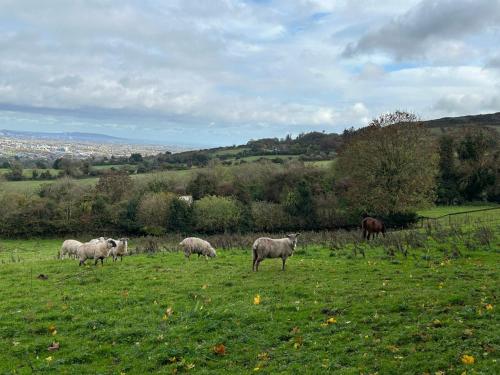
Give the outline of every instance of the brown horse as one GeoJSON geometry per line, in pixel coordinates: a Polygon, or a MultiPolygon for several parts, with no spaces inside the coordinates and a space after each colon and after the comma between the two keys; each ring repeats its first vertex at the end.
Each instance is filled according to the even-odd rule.
{"type": "Polygon", "coordinates": [[[372,235],[372,239],[373,239],[376,233],[377,237],[380,232],[381,232],[385,238],[385,234],[386,230],[384,223],[380,220],[368,216],[363,219],[361,223],[361,227],[363,231],[363,238],[368,240],[370,239],[370,235],[372,235]]]}

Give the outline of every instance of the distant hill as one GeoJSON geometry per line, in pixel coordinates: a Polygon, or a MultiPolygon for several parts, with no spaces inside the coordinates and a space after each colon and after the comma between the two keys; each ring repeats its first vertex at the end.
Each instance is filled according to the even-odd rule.
{"type": "Polygon", "coordinates": [[[472,127],[476,126],[485,127],[491,127],[495,129],[500,132],[500,112],[489,114],[471,115],[456,117],[447,117],[425,121],[424,122],[428,127],[433,128],[446,128],[450,129],[460,127],[472,127]]]}
{"type": "Polygon", "coordinates": [[[0,130],[0,136],[11,138],[54,140],[61,141],[75,141],[99,143],[135,143],[131,140],[95,133],[71,132],[59,132],[57,133],[45,132],[23,131],[7,130],[0,130]]]}
{"type": "MultiPolygon", "coordinates": [[[[194,166],[201,167],[206,165],[211,160],[217,159],[227,165],[231,165],[256,161],[260,159],[267,159],[277,163],[281,163],[293,159],[308,162],[317,162],[333,160],[345,141],[345,137],[360,130],[352,128],[345,130],[343,134],[319,132],[304,133],[294,138],[288,135],[284,138],[267,138],[251,140],[245,144],[226,147],[221,147],[186,151],[174,154],[168,153],[158,155],[154,157],[157,163],[170,164],[170,168],[182,168],[194,166]]],[[[464,127],[489,127],[495,129],[500,133],[500,111],[499,113],[456,117],[449,117],[425,121],[422,122],[431,129],[433,134],[438,135],[438,132],[445,132],[464,127]]]]}

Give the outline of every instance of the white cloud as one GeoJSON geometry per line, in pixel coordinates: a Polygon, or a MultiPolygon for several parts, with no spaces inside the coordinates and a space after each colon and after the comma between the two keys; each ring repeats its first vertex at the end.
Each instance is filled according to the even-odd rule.
{"type": "MultiPolygon", "coordinates": [[[[199,136],[214,142],[232,143],[262,136],[276,136],[310,130],[342,131],[344,127],[364,125],[371,117],[396,108],[414,110],[426,118],[446,113],[471,113],[496,109],[499,91],[500,77],[494,48],[498,43],[492,32],[493,7],[499,2],[481,0],[472,12],[465,12],[470,0],[460,0],[454,17],[449,17],[450,2],[409,1],[340,1],[312,0],[259,2],[238,0],[190,1],[110,1],[106,2],[62,1],[0,1],[0,109],[19,116],[18,126],[28,127],[37,122],[39,127],[82,127],[82,130],[114,123],[112,132],[125,131],[154,138],[199,136]],[[407,53],[397,46],[415,40],[413,52],[407,53]],[[347,59],[340,56],[349,42],[353,58],[347,59]],[[426,14],[430,6],[435,12],[426,14]]],[[[12,121],[0,116],[0,127],[7,127],[12,121]]]]}

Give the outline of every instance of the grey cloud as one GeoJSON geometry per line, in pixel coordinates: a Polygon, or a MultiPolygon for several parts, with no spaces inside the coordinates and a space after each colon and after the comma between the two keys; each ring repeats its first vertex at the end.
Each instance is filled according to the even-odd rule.
{"type": "Polygon", "coordinates": [[[393,19],[378,29],[365,33],[357,42],[348,44],[343,51],[343,57],[353,57],[357,55],[380,51],[385,52],[399,59],[412,58],[425,56],[429,48],[440,47],[440,43],[459,40],[463,37],[492,26],[500,20],[500,0],[423,0],[405,13],[393,19]]]}

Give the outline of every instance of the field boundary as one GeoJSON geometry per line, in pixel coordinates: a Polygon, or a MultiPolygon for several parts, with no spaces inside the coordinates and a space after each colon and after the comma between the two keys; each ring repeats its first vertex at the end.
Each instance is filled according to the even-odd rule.
{"type": "Polygon", "coordinates": [[[466,215],[472,213],[480,212],[484,211],[499,210],[500,206],[496,207],[492,207],[486,208],[467,211],[451,213],[443,215],[437,217],[419,216],[418,219],[420,222],[422,227],[423,225],[424,220],[430,221],[428,220],[434,220],[434,221],[442,219],[448,217],[459,215],[466,215]]]}

